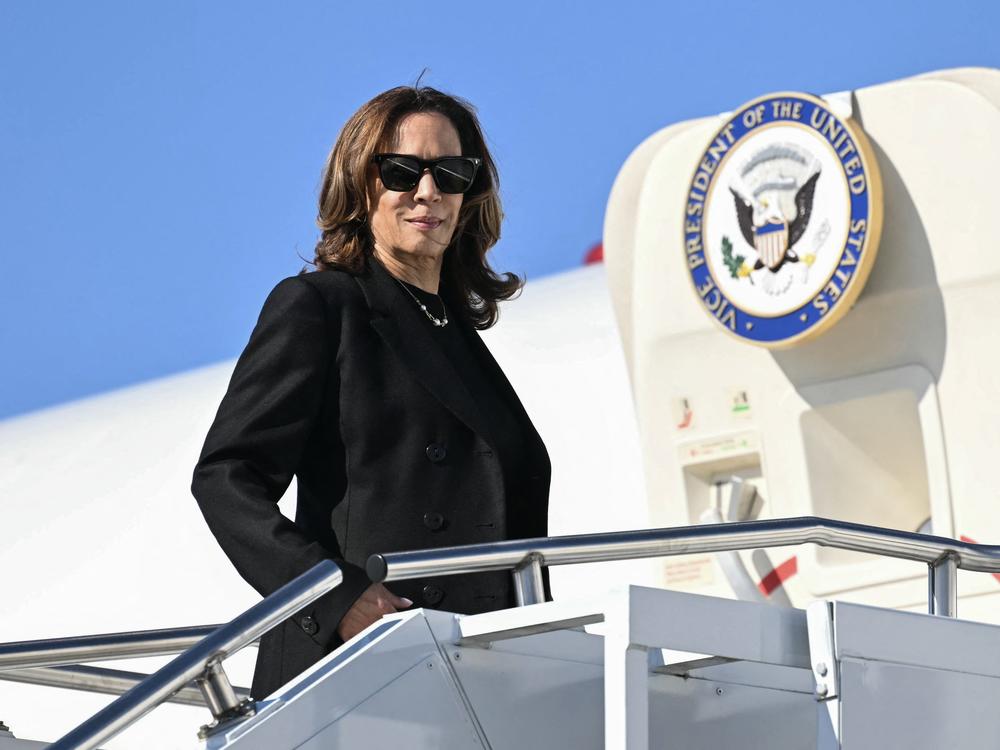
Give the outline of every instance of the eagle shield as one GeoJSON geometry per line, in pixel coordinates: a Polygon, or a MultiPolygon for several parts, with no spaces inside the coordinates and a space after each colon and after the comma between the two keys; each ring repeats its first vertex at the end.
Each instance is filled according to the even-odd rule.
{"type": "Polygon", "coordinates": [[[731,185],[729,189],[734,199],[738,223],[742,235],[748,244],[754,247],[759,256],[754,266],[754,271],[766,267],[772,272],[777,272],[786,261],[796,263],[799,259],[793,248],[803,235],[808,225],[812,209],[813,199],[820,172],[816,170],[797,191],[794,200],[796,208],[796,215],[790,222],[780,215],[769,214],[758,226],[754,222],[754,209],[752,203],[744,198],[731,185]]]}
{"type": "Polygon", "coordinates": [[[759,226],[754,227],[753,234],[754,246],[758,253],[763,264],[774,272],[782,264],[789,246],[789,234],[788,223],[781,219],[774,217],[759,226]]]}

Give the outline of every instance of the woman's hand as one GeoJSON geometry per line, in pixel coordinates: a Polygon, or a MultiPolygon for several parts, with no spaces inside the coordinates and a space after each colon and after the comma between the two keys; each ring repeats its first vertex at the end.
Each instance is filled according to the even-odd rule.
{"type": "Polygon", "coordinates": [[[408,599],[396,596],[380,583],[373,583],[354,603],[344,616],[338,627],[338,634],[345,642],[356,635],[386,614],[390,614],[412,606],[413,602],[408,599]]]}

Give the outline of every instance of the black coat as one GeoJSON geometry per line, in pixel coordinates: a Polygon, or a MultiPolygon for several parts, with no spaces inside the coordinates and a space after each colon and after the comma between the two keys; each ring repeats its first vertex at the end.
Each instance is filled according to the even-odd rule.
{"type": "MultiPolygon", "coordinates": [[[[490,430],[457,372],[432,336],[428,321],[379,262],[368,260],[364,274],[320,270],[285,279],[268,296],[250,340],[239,359],[194,472],[192,491],[214,535],[243,578],[265,596],[323,559],[333,559],[345,573],[342,584],[261,639],[252,689],[253,697],[262,698],[341,644],[336,630],[343,616],[370,583],[363,566],[371,553],[488,542],[546,535],[550,464],[545,447],[504,374],[454,301],[452,324],[463,326],[474,350],[522,426],[530,468],[524,484],[523,518],[514,519],[517,529],[508,529],[504,477],[490,430]],[[295,475],[299,492],[294,524],[280,513],[276,504],[295,475]]],[[[421,605],[465,614],[511,606],[512,580],[506,571],[395,582],[389,588],[421,605]]]]}

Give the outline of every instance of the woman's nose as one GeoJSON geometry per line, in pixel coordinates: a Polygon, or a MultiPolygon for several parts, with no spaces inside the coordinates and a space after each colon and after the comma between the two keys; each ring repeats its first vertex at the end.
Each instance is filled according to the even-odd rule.
{"type": "Polygon", "coordinates": [[[440,200],[441,194],[437,186],[429,169],[426,169],[421,176],[416,188],[415,199],[419,201],[429,201],[440,200]]]}

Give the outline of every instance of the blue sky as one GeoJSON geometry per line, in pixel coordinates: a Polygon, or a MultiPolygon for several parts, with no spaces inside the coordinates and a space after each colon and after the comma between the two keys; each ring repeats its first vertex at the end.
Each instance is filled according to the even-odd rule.
{"type": "Polygon", "coordinates": [[[935,69],[964,66],[1000,67],[1000,2],[949,2],[729,3],[439,2],[423,4],[304,2],[7,2],[0,4],[0,406],[0,418],[237,356],[269,289],[312,257],[316,193],[322,162],[342,123],[362,102],[390,86],[413,82],[426,67],[425,83],[466,97],[476,104],[499,166],[507,220],[493,265],[536,278],[580,265],[584,252],[601,237],[604,205],[617,170],[638,142],[669,123],[727,110],[771,90],[800,90],[821,93],[865,86],[935,69]]]}

